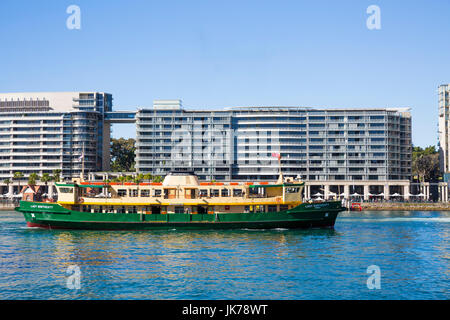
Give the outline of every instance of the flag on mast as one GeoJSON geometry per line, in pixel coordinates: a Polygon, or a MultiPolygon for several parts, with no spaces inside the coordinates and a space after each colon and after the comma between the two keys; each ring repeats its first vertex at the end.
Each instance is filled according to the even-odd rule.
{"type": "Polygon", "coordinates": [[[272,153],[272,157],[275,157],[279,159],[281,158],[281,155],[278,153],[272,153]]]}

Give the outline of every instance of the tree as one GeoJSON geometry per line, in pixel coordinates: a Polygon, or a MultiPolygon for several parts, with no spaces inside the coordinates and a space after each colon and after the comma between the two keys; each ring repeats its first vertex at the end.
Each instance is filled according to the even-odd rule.
{"type": "Polygon", "coordinates": [[[56,182],[60,182],[60,177],[61,171],[60,169],[56,169],[52,171],[54,172],[53,173],[52,180],[56,182]]]}
{"type": "Polygon", "coordinates": [[[164,179],[160,176],[153,176],[152,182],[157,183],[159,183],[164,179]]]}
{"type": "Polygon", "coordinates": [[[135,171],[135,139],[129,138],[131,139],[118,138],[120,139],[112,139],[111,150],[111,170],[115,172],[131,172],[135,171]]]}
{"type": "Polygon", "coordinates": [[[28,184],[31,185],[35,185],[37,180],[39,180],[40,177],[39,176],[37,173],[34,172],[30,174],[28,180],[28,184]]]}
{"type": "Polygon", "coordinates": [[[49,183],[52,179],[52,177],[47,173],[43,173],[43,174],[40,180],[45,183],[46,187],[48,185],[48,181],[49,183]]]}
{"type": "Polygon", "coordinates": [[[137,175],[133,178],[133,182],[137,184],[137,189],[139,194],[139,185],[142,181],[144,179],[144,175],[141,173],[137,175]]]}
{"type": "Polygon", "coordinates": [[[18,181],[19,192],[20,194],[21,188],[20,180],[23,178],[24,174],[21,172],[14,172],[13,177],[13,179],[18,181]]]}
{"type": "Polygon", "coordinates": [[[5,180],[4,178],[3,183],[7,185],[9,191],[9,185],[11,182],[12,181],[8,178],[6,179],[5,180]]]}
{"type": "Polygon", "coordinates": [[[48,192],[48,181],[49,183],[52,179],[52,177],[47,173],[43,173],[43,174],[40,180],[42,181],[40,182],[44,182],[47,188],[47,191],[45,192],[48,192]]]}
{"type": "Polygon", "coordinates": [[[122,183],[122,186],[126,180],[126,177],[124,176],[120,176],[117,178],[120,183],[122,183]]]}
{"type": "Polygon", "coordinates": [[[439,180],[440,175],[439,162],[439,154],[435,147],[436,146],[429,146],[424,149],[420,147],[413,147],[412,158],[412,171],[413,175],[418,177],[419,182],[431,181],[435,181],[439,180]]]}

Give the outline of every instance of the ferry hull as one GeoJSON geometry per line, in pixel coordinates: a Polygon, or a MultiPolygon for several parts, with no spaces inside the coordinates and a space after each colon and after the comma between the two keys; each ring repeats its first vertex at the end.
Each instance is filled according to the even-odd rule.
{"type": "Polygon", "coordinates": [[[109,230],[140,230],[165,229],[263,229],[286,228],[290,229],[297,228],[333,228],[339,212],[344,210],[339,202],[309,203],[302,204],[290,210],[279,212],[251,213],[188,214],[151,214],[129,213],[98,213],[82,212],[69,210],[57,204],[21,201],[20,206],[14,210],[23,213],[28,226],[49,229],[109,230]]]}

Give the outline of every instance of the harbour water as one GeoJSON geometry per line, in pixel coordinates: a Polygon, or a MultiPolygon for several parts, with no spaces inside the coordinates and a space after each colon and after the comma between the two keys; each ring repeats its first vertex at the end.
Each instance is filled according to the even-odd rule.
{"type": "Polygon", "coordinates": [[[369,212],[341,213],[333,230],[245,230],[223,231],[145,231],[133,232],[44,230],[27,228],[23,216],[11,211],[0,212],[0,299],[450,299],[450,214],[446,212],[369,212]],[[367,267],[377,265],[380,271],[380,288],[369,289],[367,283],[372,274],[367,272],[367,267]],[[73,287],[74,270],[79,270],[79,289],[73,287]]]}

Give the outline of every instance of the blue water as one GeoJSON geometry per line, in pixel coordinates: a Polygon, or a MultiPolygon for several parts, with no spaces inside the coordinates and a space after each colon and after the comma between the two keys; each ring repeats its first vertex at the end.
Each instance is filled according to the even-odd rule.
{"type": "Polygon", "coordinates": [[[0,212],[0,299],[450,299],[450,214],[443,212],[372,212],[344,213],[339,216],[334,230],[304,230],[166,231],[115,232],[105,231],[59,231],[27,228],[22,216],[14,212],[0,212]],[[373,264],[380,268],[380,289],[369,289],[367,268],[373,264]],[[81,274],[80,289],[70,289],[72,273],[67,273],[68,266],[78,266],[81,274]]]}

